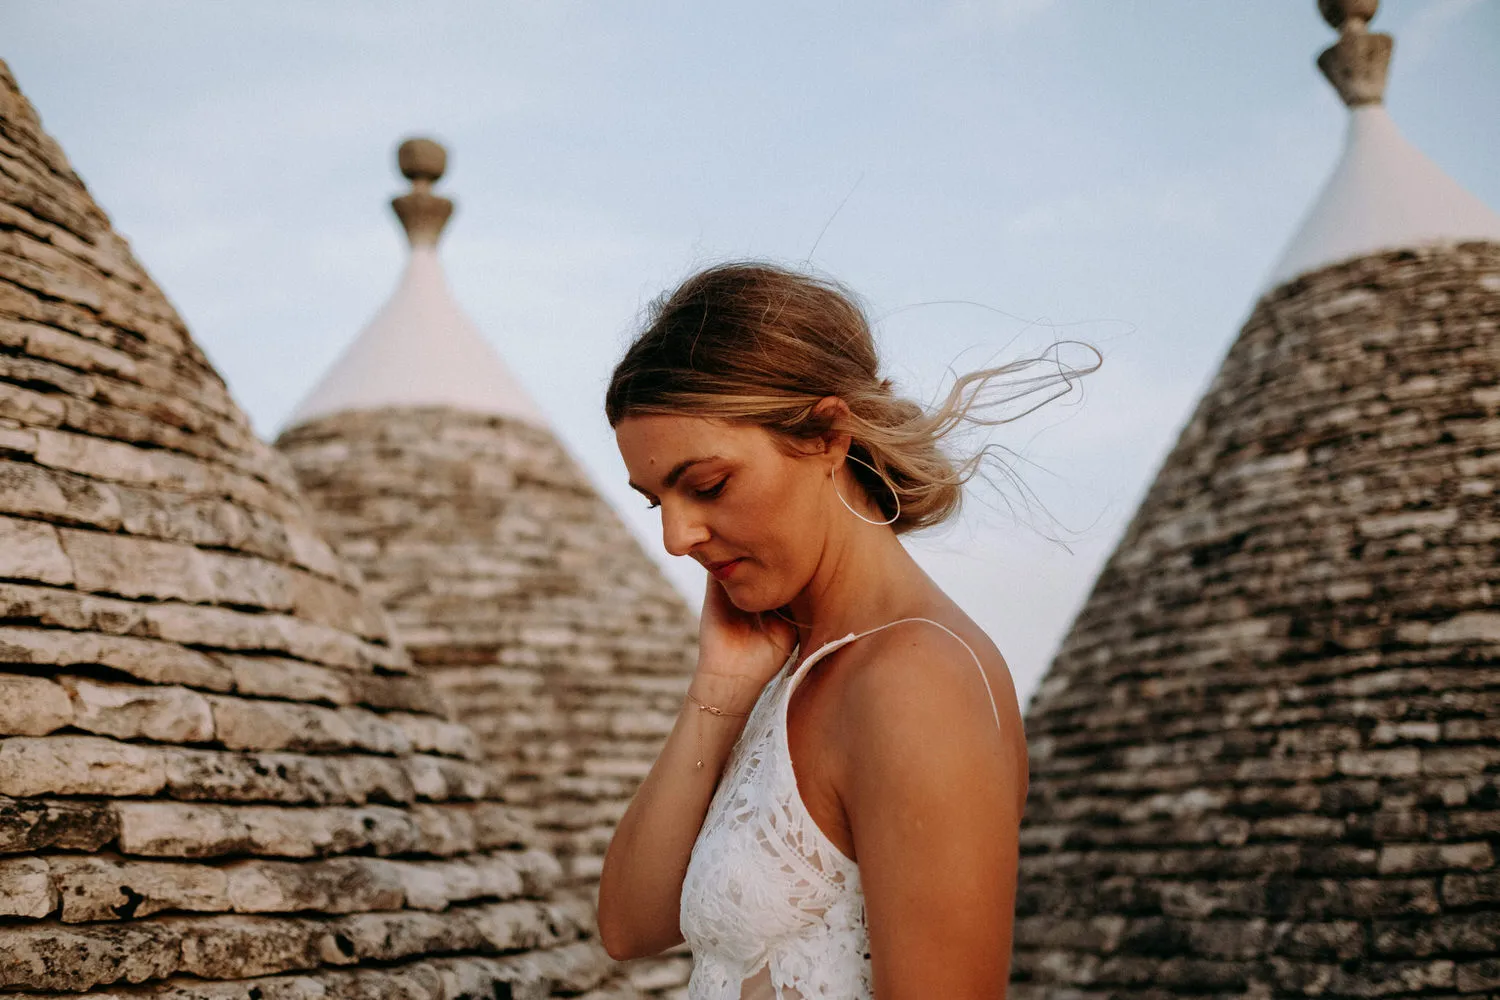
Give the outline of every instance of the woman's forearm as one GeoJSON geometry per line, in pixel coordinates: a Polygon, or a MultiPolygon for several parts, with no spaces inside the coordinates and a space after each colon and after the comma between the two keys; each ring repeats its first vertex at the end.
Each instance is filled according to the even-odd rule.
{"type": "MultiPolygon", "coordinates": [[[[728,755],[746,720],[732,715],[714,715],[686,698],[662,750],[619,823],[607,849],[600,878],[598,907],[601,941],[612,957],[623,960],[657,953],[681,941],[679,906],[681,887],[691,853],[728,755]]],[[[693,677],[688,693],[701,702],[735,713],[748,713],[760,690],[753,681],[743,677],[700,673],[693,677]]]]}

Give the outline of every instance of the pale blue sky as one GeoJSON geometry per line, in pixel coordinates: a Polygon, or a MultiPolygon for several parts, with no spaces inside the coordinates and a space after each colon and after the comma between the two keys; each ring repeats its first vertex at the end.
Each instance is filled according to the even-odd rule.
{"type": "MultiPolygon", "coordinates": [[[[645,303],[696,266],[730,256],[811,262],[866,297],[893,377],[923,399],[941,390],[945,371],[1036,349],[1055,334],[1091,340],[1106,357],[1082,393],[994,436],[1040,465],[1023,474],[1070,535],[1067,550],[1012,522],[994,494],[979,494],[959,525],[912,541],[926,567],[995,638],[1027,695],[1340,148],[1345,114],[1312,62],[1333,37],[1309,0],[1043,0],[842,4],[604,3],[6,0],[0,8],[0,50],[53,133],[267,437],[391,291],[405,252],[385,200],[402,190],[392,151],[406,134],[432,134],[451,148],[444,191],[460,203],[443,250],[454,292],[631,525],[696,603],[701,572],[662,553],[655,517],[630,490],[599,407],[603,386],[645,303]]],[[[1407,136],[1485,202],[1500,207],[1500,4],[1492,0],[1388,0],[1374,26],[1397,36],[1388,107],[1407,136]]]]}

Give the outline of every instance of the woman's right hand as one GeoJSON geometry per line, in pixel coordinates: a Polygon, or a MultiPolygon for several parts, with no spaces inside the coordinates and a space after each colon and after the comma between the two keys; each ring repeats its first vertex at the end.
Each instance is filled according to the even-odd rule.
{"type": "Polygon", "coordinates": [[[797,632],[790,623],[773,613],[744,612],[733,604],[723,586],[710,575],[707,579],[699,632],[699,658],[696,675],[732,679],[743,682],[757,694],[785,663],[797,642],[797,632]]]}

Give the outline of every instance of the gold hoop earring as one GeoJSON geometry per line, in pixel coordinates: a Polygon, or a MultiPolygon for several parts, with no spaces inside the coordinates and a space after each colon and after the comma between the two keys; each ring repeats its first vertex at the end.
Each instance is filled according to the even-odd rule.
{"type": "Polygon", "coordinates": [[[884,474],[870,463],[852,454],[846,454],[846,459],[858,462],[871,470],[891,489],[896,508],[895,512],[889,519],[882,521],[876,521],[865,516],[853,508],[838,490],[836,479],[836,467],[830,467],[830,476],[836,496],[850,512],[863,521],[872,525],[881,526],[889,525],[899,518],[901,510],[899,494],[884,474]]]}

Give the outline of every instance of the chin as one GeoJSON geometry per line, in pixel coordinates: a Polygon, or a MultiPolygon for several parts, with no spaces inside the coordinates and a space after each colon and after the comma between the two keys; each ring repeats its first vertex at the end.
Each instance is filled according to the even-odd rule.
{"type": "Polygon", "coordinates": [[[731,603],[739,610],[746,613],[769,613],[786,605],[796,595],[768,594],[764,588],[736,587],[730,585],[725,587],[725,592],[731,603]]]}
{"type": "Polygon", "coordinates": [[[781,605],[779,603],[769,602],[761,595],[747,588],[736,588],[732,586],[725,586],[725,592],[731,603],[739,610],[746,613],[754,613],[765,612],[781,605]]]}

